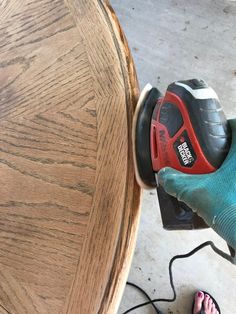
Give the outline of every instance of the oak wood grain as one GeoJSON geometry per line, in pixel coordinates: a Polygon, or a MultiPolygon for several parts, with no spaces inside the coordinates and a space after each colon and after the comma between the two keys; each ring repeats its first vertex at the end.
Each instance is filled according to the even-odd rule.
{"type": "Polygon", "coordinates": [[[135,242],[140,211],[140,190],[135,181],[132,159],[131,130],[132,118],[139,91],[133,61],[124,35],[114,12],[107,1],[83,0],[2,0],[0,6],[0,187],[0,313],[51,313],[116,313],[127,276],[135,242]]]}

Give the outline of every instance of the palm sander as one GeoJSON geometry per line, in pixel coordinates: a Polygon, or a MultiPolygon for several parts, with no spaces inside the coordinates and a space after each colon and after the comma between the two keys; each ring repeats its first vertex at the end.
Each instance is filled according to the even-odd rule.
{"type": "Polygon", "coordinates": [[[140,186],[147,189],[156,188],[162,217],[163,227],[169,230],[194,229],[208,228],[205,222],[184,203],[167,194],[162,187],[158,185],[157,175],[159,170],[164,167],[171,167],[182,172],[192,174],[204,174],[214,172],[221,165],[227,154],[230,144],[230,129],[215,91],[206,84],[203,80],[192,79],[184,81],[178,81],[169,85],[164,97],[158,89],[148,84],[142,92],[137,105],[134,117],[133,126],[133,144],[136,178],[140,186]]]}

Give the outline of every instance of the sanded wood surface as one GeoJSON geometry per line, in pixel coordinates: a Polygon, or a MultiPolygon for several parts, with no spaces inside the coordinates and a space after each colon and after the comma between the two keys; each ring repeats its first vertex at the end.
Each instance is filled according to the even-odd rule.
{"type": "Polygon", "coordinates": [[[0,4],[0,313],[48,313],[52,314],[63,313],[115,313],[122,294],[134,246],[139,216],[140,190],[136,184],[132,160],[131,127],[133,113],[139,91],[132,59],[124,36],[114,13],[107,2],[91,0],[2,0],[0,4]]]}

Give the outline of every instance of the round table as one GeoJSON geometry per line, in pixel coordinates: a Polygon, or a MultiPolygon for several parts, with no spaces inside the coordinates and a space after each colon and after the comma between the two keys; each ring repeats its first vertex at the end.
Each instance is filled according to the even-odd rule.
{"type": "Polygon", "coordinates": [[[89,314],[98,313],[113,313],[117,311],[127,277],[135,242],[140,212],[140,190],[135,181],[132,157],[131,130],[132,118],[139,91],[133,61],[124,35],[114,12],[107,1],[83,0],[2,0],[0,6],[0,184],[0,313],[48,313],[52,314],[63,313],[89,314]]]}

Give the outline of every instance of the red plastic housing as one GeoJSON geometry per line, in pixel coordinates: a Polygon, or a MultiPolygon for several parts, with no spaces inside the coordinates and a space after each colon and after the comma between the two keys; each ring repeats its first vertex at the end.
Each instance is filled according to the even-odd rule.
{"type": "Polygon", "coordinates": [[[211,165],[206,158],[202,150],[190,120],[189,113],[184,103],[181,98],[171,92],[167,91],[164,98],[159,99],[157,105],[157,110],[155,110],[152,118],[151,129],[150,143],[151,151],[152,163],[154,171],[158,172],[161,168],[169,166],[183,172],[193,174],[201,174],[213,172],[217,169],[211,165]],[[159,121],[161,108],[163,104],[167,102],[173,104],[178,107],[181,113],[183,120],[183,124],[177,132],[173,137],[170,136],[166,126],[159,121]],[[186,166],[182,165],[179,159],[178,155],[174,146],[177,140],[181,140],[181,134],[186,130],[193,149],[195,153],[195,159],[194,163],[190,166],[186,166]]]}

